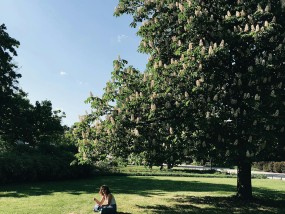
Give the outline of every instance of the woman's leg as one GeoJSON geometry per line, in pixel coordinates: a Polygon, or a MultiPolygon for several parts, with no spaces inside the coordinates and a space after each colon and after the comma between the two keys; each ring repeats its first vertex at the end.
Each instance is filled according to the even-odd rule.
{"type": "Polygon", "coordinates": [[[116,214],[117,213],[116,210],[116,205],[114,206],[115,205],[112,205],[108,206],[103,206],[101,212],[101,214],[116,214]]]}

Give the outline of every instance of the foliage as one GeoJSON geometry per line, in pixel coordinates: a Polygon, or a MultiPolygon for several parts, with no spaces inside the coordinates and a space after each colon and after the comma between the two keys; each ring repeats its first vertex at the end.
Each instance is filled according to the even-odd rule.
{"type": "Polygon", "coordinates": [[[284,161],[282,162],[255,162],[253,165],[253,167],[257,168],[257,169],[269,172],[281,173],[285,173],[285,163],[284,161]]]}
{"type": "Polygon", "coordinates": [[[92,167],[85,165],[85,166],[74,164],[75,165],[70,165],[74,158],[74,153],[69,152],[57,147],[49,145],[44,145],[44,148],[40,148],[36,151],[30,147],[24,146],[17,146],[17,151],[0,153],[0,183],[17,182],[24,182],[58,180],[76,178],[81,178],[89,176],[91,172],[92,167]]]}
{"type": "Polygon", "coordinates": [[[2,136],[6,126],[9,122],[9,118],[13,113],[11,107],[11,103],[13,98],[19,89],[17,83],[18,85],[18,80],[16,80],[22,76],[17,72],[17,65],[13,61],[13,56],[17,56],[16,48],[21,44],[18,41],[10,37],[6,31],[6,27],[3,23],[0,27],[0,87],[0,98],[1,102],[0,109],[0,136],[2,136]]]}
{"type": "Polygon", "coordinates": [[[12,149],[16,146],[18,142],[27,143],[33,147],[37,146],[41,143],[55,144],[58,139],[62,135],[64,130],[61,124],[61,119],[66,115],[58,110],[54,111],[52,108],[52,103],[46,100],[41,102],[36,102],[34,106],[29,101],[25,92],[18,87],[18,80],[21,76],[17,71],[17,66],[13,60],[13,56],[17,56],[16,48],[21,44],[16,40],[10,37],[6,30],[5,24],[0,26],[0,67],[1,71],[0,78],[0,98],[1,102],[0,109],[0,136],[2,140],[1,145],[1,149],[12,149]]]}

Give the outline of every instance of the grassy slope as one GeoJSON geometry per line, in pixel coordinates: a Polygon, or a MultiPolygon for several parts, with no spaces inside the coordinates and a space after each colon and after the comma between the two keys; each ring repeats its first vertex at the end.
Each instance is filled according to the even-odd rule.
{"type": "Polygon", "coordinates": [[[185,177],[145,176],[141,177],[133,176],[101,176],[88,179],[75,181],[49,182],[39,183],[10,185],[0,186],[0,213],[11,214],[23,213],[31,214],[35,213],[40,214],[50,213],[57,214],[69,213],[84,214],[93,213],[92,210],[93,203],[92,199],[94,196],[98,197],[97,191],[100,185],[105,184],[109,185],[116,198],[119,209],[119,213],[186,213],[195,213],[199,212],[204,213],[285,213],[285,181],[261,179],[253,179],[253,188],[254,194],[258,199],[248,204],[236,200],[229,196],[235,195],[236,178],[230,178],[185,177]]]}

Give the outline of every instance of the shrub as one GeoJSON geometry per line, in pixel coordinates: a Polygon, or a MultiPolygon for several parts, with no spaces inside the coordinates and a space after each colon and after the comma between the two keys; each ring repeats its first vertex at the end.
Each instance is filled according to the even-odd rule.
{"type": "Polygon", "coordinates": [[[263,166],[265,162],[254,162],[253,165],[253,167],[258,169],[259,170],[263,170],[263,166]]]}
{"type": "Polygon", "coordinates": [[[281,161],[280,167],[281,173],[285,173],[285,161],[283,161],[282,163],[281,161]]]}
{"type": "Polygon", "coordinates": [[[274,162],[273,167],[273,172],[281,173],[281,163],[283,162],[274,162]]]}
{"type": "Polygon", "coordinates": [[[282,162],[257,162],[253,163],[253,167],[257,168],[257,169],[269,172],[281,173],[285,173],[285,163],[284,161],[282,162]]]}
{"type": "Polygon", "coordinates": [[[55,154],[45,154],[34,152],[19,153],[17,152],[8,152],[0,154],[0,183],[29,181],[58,180],[85,177],[91,174],[91,166],[76,165],[69,165],[74,158],[72,153],[63,152],[55,154]]]}
{"type": "Polygon", "coordinates": [[[265,162],[265,164],[263,166],[263,171],[269,172],[273,172],[273,168],[274,164],[273,162],[265,162]]]}

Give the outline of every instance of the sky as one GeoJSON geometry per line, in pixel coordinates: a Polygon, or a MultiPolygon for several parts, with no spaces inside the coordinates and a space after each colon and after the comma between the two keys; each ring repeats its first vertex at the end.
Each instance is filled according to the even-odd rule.
{"type": "Polygon", "coordinates": [[[79,115],[83,115],[91,111],[90,105],[83,102],[88,98],[91,91],[94,96],[101,96],[106,83],[111,77],[111,73],[113,69],[113,61],[119,56],[127,61],[137,69],[144,71],[147,60],[147,56],[137,52],[140,39],[136,34],[137,29],[130,28],[131,16],[114,17],[113,12],[119,0],[13,0],[0,0],[0,24],[5,24],[9,35],[19,41],[20,45],[17,50],[18,56],[14,57],[14,61],[19,67],[18,71],[22,76],[19,80],[19,85],[24,91],[28,93],[28,97],[33,105],[36,101],[51,100],[54,110],[60,109],[66,113],[66,117],[63,121],[63,125],[70,126],[79,120],[79,115]]]}

